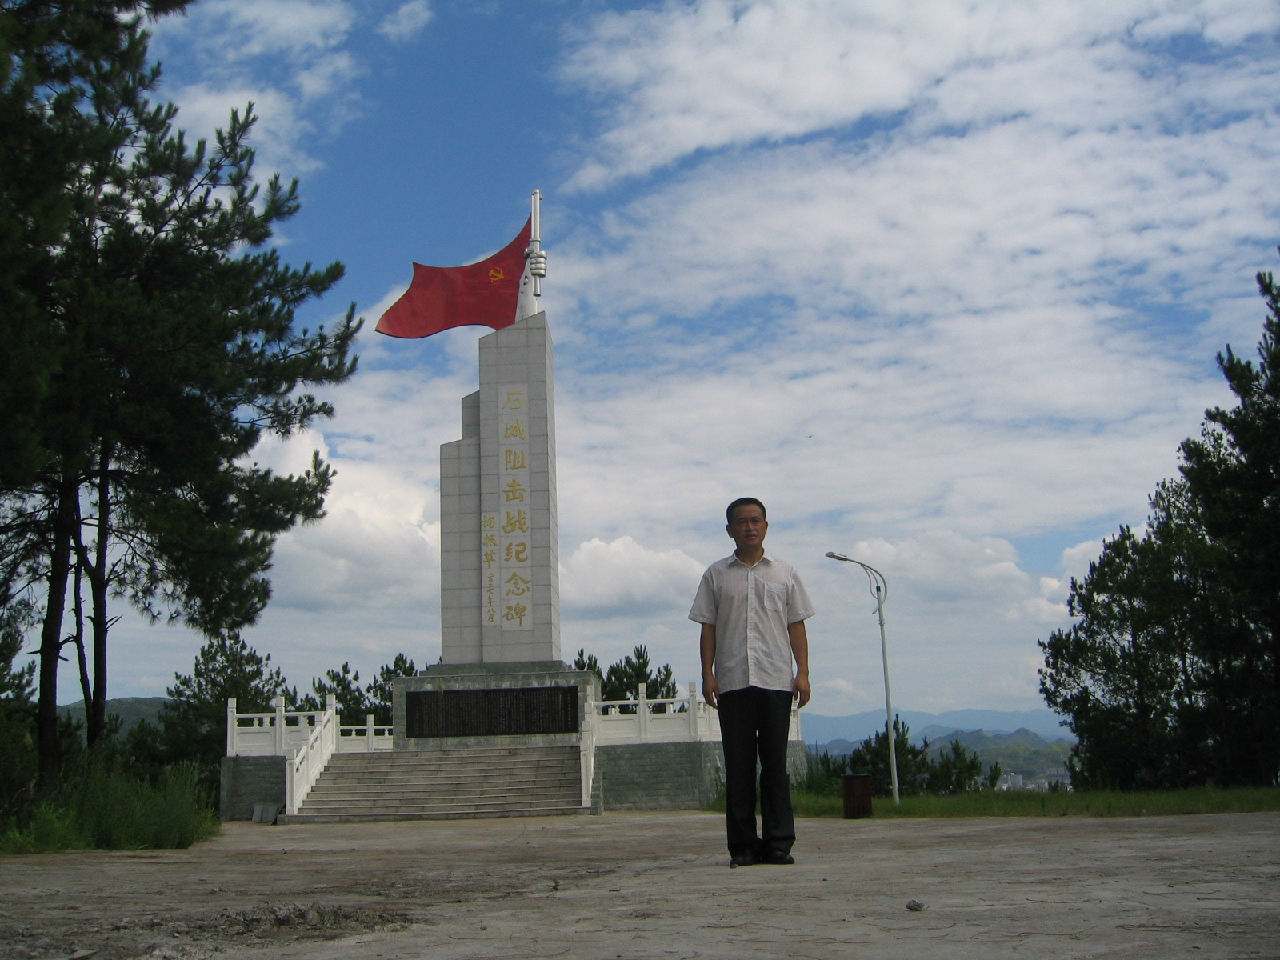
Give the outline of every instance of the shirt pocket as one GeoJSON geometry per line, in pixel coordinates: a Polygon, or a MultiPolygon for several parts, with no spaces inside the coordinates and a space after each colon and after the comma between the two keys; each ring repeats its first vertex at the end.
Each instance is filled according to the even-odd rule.
{"type": "Polygon", "coordinates": [[[787,609],[787,584],[767,583],[764,586],[764,606],[768,611],[783,612],[787,609]]]}

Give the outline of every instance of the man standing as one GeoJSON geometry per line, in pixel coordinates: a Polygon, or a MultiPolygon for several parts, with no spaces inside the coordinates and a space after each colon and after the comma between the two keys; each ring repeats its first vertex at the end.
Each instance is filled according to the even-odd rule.
{"type": "Polygon", "coordinates": [[[732,554],[708,567],[702,578],[688,618],[701,624],[700,649],[704,697],[719,712],[726,779],[726,829],[731,868],[759,863],[791,864],[795,834],[786,763],[791,701],[803,708],[810,696],[807,634],[804,621],[815,612],[796,571],[788,563],[765,554],[763,543],[768,527],[764,505],[756,498],[740,498],[728,505],[726,530],[737,546],[732,554]],[[761,833],[756,832],[756,761],[760,763],[761,833]]]}

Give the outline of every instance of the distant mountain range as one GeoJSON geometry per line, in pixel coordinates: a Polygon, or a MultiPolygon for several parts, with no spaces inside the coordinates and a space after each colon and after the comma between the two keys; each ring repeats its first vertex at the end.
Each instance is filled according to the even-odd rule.
{"type": "MultiPolygon", "coordinates": [[[[119,716],[121,720],[121,734],[125,733],[139,722],[145,720],[153,724],[157,722],[161,708],[168,700],[163,697],[150,697],[148,698],[116,698],[107,700],[107,713],[109,717],[113,715],[119,716]]],[[[83,723],[85,719],[85,705],[83,700],[71,704],[60,706],[59,711],[83,723]]]]}
{"type": "MultiPolygon", "coordinates": [[[[1030,731],[1046,741],[1061,740],[1074,741],[1074,737],[1058,715],[1047,709],[1020,711],[1005,711],[966,709],[935,713],[907,710],[895,711],[900,721],[907,724],[911,741],[918,742],[925,737],[932,743],[956,732],[980,731],[989,735],[1013,733],[1020,730],[1030,731]]],[[[822,746],[838,739],[856,743],[866,740],[885,728],[886,718],[884,711],[871,711],[839,717],[826,716],[805,711],[801,716],[803,737],[806,743],[822,746]]]]}
{"type": "MultiPolygon", "coordinates": [[[[985,771],[997,764],[1003,773],[1020,775],[1030,781],[1062,774],[1075,741],[1069,730],[1061,724],[1060,718],[1049,710],[1019,711],[958,710],[936,714],[917,711],[898,711],[898,717],[907,725],[909,739],[916,745],[927,739],[931,757],[947,751],[954,740],[965,750],[978,755],[985,771]]],[[[807,713],[802,716],[803,737],[810,747],[835,757],[853,753],[863,742],[885,728],[885,714],[877,710],[849,716],[833,717],[807,713]]]]}

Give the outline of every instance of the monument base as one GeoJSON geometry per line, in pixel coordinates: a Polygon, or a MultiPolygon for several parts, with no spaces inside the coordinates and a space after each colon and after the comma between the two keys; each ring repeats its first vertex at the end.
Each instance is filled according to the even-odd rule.
{"type": "Polygon", "coordinates": [[[590,671],[576,670],[561,661],[464,664],[439,664],[420,672],[417,676],[393,679],[394,750],[415,750],[496,745],[510,743],[525,745],[580,745],[589,705],[600,697],[599,679],[590,671]]]}

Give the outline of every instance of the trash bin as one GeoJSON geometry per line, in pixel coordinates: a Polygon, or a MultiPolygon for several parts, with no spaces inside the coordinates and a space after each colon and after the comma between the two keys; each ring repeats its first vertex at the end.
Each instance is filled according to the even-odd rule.
{"type": "Polygon", "coordinates": [[[842,777],[843,797],[843,815],[845,819],[869,817],[872,815],[871,775],[867,774],[847,774],[842,777]]]}

